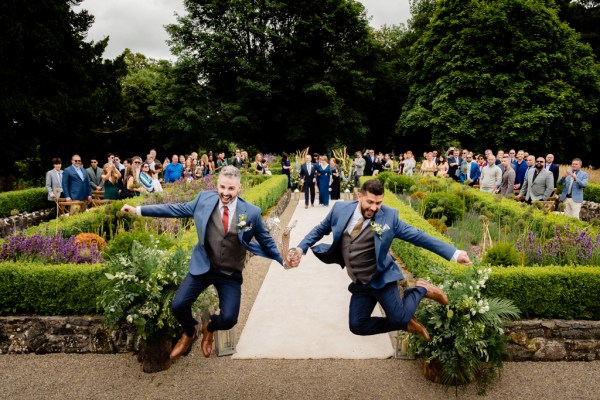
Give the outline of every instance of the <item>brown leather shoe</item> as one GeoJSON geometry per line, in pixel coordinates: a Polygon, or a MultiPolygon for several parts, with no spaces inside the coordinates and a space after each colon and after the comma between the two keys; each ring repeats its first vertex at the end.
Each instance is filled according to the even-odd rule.
{"type": "Polygon", "coordinates": [[[170,359],[175,360],[182,356],[182,355],[186,355],[190,352],[192,344],[197,340],[198,336],[198,327],[195,327],[194,331],[194,335],[195,336],[191,337],[186,334],[184,332],[181,337],[172,350],[170,354],[170,359]]]}
{"type": "Polygon", "coordinates": [[[425,297],[429,298],[443,305],[448,305],[449,303],[447,296],[441,289],[422,279],[417,279],[416,284],[414,285],[425,288],[427,292],[425,297]]]}
{"type": "Polygon", "coordinates": [[[415,317],[413,316],[411,320],[409,322],[407,326],[406,331],[410,333],[415,334],[422,336],[425,341],[428,342],[430,341],[430,337],[426,329],[421,323],[417,321],[415,317]]]}
{"type": "Polygon", "coordinates": [[[202,333],[203,333],[201,341],[201,347],[204,357],[209,358],[212,352],[213,342],[214,341],[213,337],[213,333],[207,330],[208,322],[206,322],[202,324],[202,333]]]}

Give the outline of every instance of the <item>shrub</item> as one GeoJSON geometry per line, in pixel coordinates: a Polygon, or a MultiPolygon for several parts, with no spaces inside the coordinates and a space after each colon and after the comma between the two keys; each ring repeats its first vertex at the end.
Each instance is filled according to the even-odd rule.
{"type": "Polygon", "coordinates": [[[435,192],[437,193],[432,193],[426,196],[423,201],[424,213],[424,218],[438,218],[445,217],[446,219],[445,224],[450,225],[455,221],[460,219],[464,216],[466,209],[464,201],[459,196],[445,192],[435,192]]]}
{"type": "Polygon", "coordinates": [[[415,181],[413,177],[404,175],[398,175],[390,174],[389,178],[385,183],[386,189],[398,194],[406,193],[410,193],[415,184],[415,181]]]}
{"type": "Polygon", "coordinates": [[[153,246],[156,244],[158,248],[163,250],[171,248],[175,243],[169,239],[167,235],[155,235],[149,232],[142,230],[134,230],[127,232],[123,232],[117,235],[114,239],[110,241],[108,246],[103,254],[105,258],[112,259],[117,255],[123,253],[129,254],[135,241],[144,246],[153,246]]]}
{"type": "Polygon", "coordinates": [[[431,225],[438,231],[442,233],[446,233],[448,230],[448,228],[442,220],[430,218],[431,219],[427,219],[427,222],[431,225]]]}
{"type": "Polygon", "coordinates": [[[96,234],[90,233],[81,233],[75,237],[75,241],[79,244],[84,246],[89,247],[95,246],[98,250],[102,252],[106,249],[106,242],[103,238],[96,234]]]}
{"type": "Polygon", "coordinates": [[[593,202],[600,203],[600,184],[596,184],[588,183],[588,184],[584,189],[584,200],[593,202]]]}
{"type": "Polygon", "coordinates": [[[48,194],[46,188],[42,188],[36,188],[0,193],[0,217],[2,218],[10,216],[12,210],[16,210],[20,213],[25,212],[30,212],[52,207],[47,199],[48,194]]]}
{"type": "Polygon", "coordinates": [[[0,314],[27,313],[45,315],[76,315],[97,313],[96,299],[102,292],[106,283],[104,276],[105,266],[98,264],[77,264],[47,265],[34,262],[9,262],[0,263],[0,314]]]}
{"type": "Polygon", "coordinates": [[[513,245],[513,244],[506,242],[500,242],[495,245],[489,248],[483,258],[483,263],[488,264],[494,266],[502,266],[519,265],[519,254],[513,245]]]}

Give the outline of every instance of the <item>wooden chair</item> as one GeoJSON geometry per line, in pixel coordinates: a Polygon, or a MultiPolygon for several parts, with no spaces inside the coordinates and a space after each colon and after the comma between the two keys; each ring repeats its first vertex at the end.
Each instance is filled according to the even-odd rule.
{"type": "Polygon", "coordinates": [[[92,199],[102,200],[104,196],[104,192],[102,191],[94,191],[92,194],[92,199]]]}
{"type": "Polygon", "coordinates": [[[103,199],[97,199],[93,198],[92,201],[92,207],[96,207],[112,203],[115,200],[103,199]]]}
{"type": "Polygon", "coordinates": [[[87,201],[68,201],[65,199],[58,199],[57,203],[58,209],[58,216],[65,214],[73,215],[82,212],[86,210],[87,206],[87,201]]]}

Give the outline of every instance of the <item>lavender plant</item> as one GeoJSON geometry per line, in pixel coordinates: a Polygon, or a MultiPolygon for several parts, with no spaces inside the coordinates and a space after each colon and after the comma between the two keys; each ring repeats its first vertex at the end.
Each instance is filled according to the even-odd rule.
{"type": "Polygon", "coordinates": [[[0,250],[0,260],[10,260],[14,261],[23,260],[57,264],[62,263],[103,263],[102,255],[95,244],[89,246],[77,242],[75,236],[67,238],[62,238],[62,232],[57,232],[51,236],[47,229],[44,235],[41,231],[29,237],[22,232],[15,233],[10,236],[4,241],[0,250]]]}

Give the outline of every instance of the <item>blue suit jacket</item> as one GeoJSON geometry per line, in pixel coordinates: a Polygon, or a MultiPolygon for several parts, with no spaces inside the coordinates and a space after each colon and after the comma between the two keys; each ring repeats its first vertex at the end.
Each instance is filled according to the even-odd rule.
{"type": "MultiPolygon", "coordinates": [[[[474,184],[477,184],[480,176],[480,170],[478,164],[475,162],[471,162],[470,178],[474,184]]],[[[464,184],[467,179],[467,174],[464,174],[462,170],[462,166],[461,166],[459,174],[460,179],[461,183],[463,183],[464,184]]]]}
{"type": "Polygon", "coordinates": [[[305,163],[301,165],[300,172],[300,178],[305,180],[304,181],[304,185],[307,186],[313,185],[316,179],[316,164],[312,163],[311,164],[311,170],[309,175],[308,170],[306,164],[307,163],[305,163]]]}
{"type": "Polygon", "coordinates": [[[62,184],[63,193],[65,198],[70,198],[73,200],[86,200],[91,195],[91,191],[88,177],[85,169],[82,169],[83,181],[79,176],[72,164],[63,171],[62,184]]]}
{"type": "MultiPolygon", "coordinates": [[[[429,250],[449,260],[457,250],[452,246],[419,230],[399,219],[397,210],[383,205],[371,221],[383,228],[390,227],[380,236],[374,235],[376,259],[377,265],[376,271],[371,280],[370,284],[373,288],[378,289],[391,282],[403,279],[403,275],[389,252],[393,239],[398,238],[429,250]]],[[[350,202],[337,202],[324,220],[305,237],[298,246],[306,253],[308,248],[312,247],[313,253],[322,261],[326,263],[338,263],[343,269],[344,263],[341,251],[341,238],[357,206],[357,201],[350,202]],[[333,233],[333,241],[332,245],[322,244],[311,247],[328,233],[333,233]]]]}
{"type": "Polygon", "coordinates": [[[558,180],[558,184],[564,184],[564,188],[560,196],[560,200],[564,201],[566,198],[570,184],[573,181],[572,190],[572,201],[579,203],[583,202],[583,189],[587,186],[588,182],[588,174],[583,171],[579,170],[576,172],[577,178],[574,182],[572,176],[562,177],[558,180]]]}
{"type": "MultiPolygon", "coordinates": [[[[188,268],[191,274],[198,275],[205,273],[210,269],[210,261],[205,246],[206,229],[212,213],[219,200],[217,192],[213,190],[200,192],[195,199],[187,203],[152,205],[141,207],[142,216],[177,218],[194,217],[198,238],[198,242],[194,248],[188,268]]],[[[257,255],[275,260],[283,265],[283,260],[275,242],[263,224],[260,208],[253,205],[238,197],[236,212],[238,219],[235,223],[240,224],[240,215],[246,215],[245,224],[241,228],[238,224],[238,237],[242,245],[249,251],[257,255]]]]}

